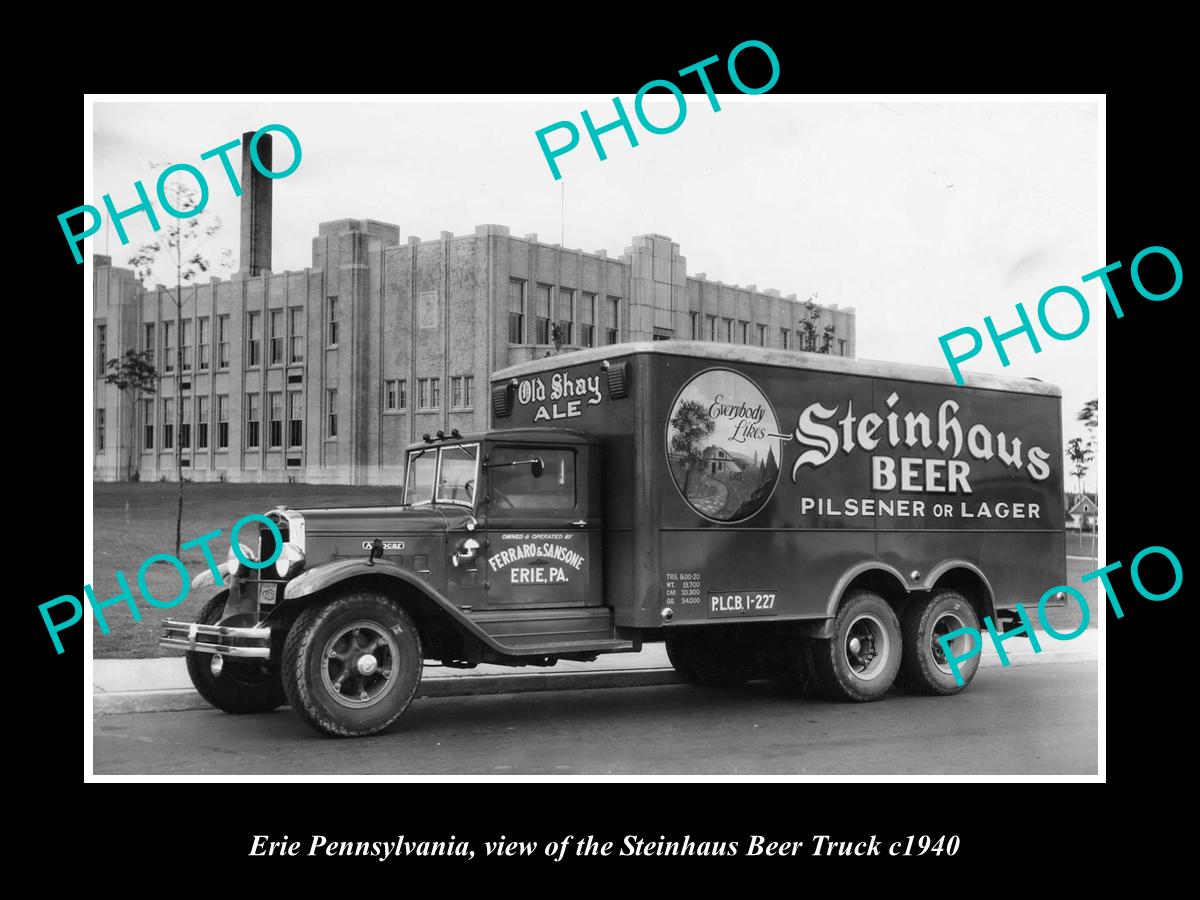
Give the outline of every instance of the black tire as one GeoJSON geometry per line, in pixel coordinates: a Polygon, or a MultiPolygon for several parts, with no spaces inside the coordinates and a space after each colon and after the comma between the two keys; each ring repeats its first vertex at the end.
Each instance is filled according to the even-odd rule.
{"type": "MultiPolygon", "coordinates": [[[[981,659],[978,654],[960,664],[959,670],[964,683],[958,685],[939,645],[934,643],[934,629],[941,635],[963,627],[978,629],[979,625],[977,614],[968,600],[956,591],[940,590],[925,599],[913,599],[905,611],[901,625],[903,650],[899,682],[904,689],[913,693],[932,695],[952,695],[964,690],[974,677],[981,659]]],[[[955,639],[955,655],[960,655],[967,648],[961,643],[971,640],[970,636],[965,635],[955,639]]]]}
{"type": "MultiPolygon", "coordinates": [[[[267,670],[262,662],[225,656],[219,676],[212,673],[213,654],[190,651],[185,654],[187,671],[196,690],[211,705],[229,714],[245,714],[269,712],[285,704],[287,700],[278,671],[267,670]]],[[[199,624],[213,625],[219,622],[223,614],[228,592],[221,592],[207,602],[196,619],[199,624]]]]}
{"type": "Polygon", "coordinates": [[[755,676],[754,661],[744,653],[741,642],[723,638],[723,634],[713,627],[698,626],[685,629],[668,630],[665,640],[668,657],[676,671],[689,682],[708,686],[727,687],[740,687],[755,676]]]}
{"type": "Polygon", "coordinates": [[[359,592],[341,596],[305,609],[294,622],[284,646],[282,666],[283,684],[291,705],[305,722],[323,734],[340,737],[368,736],[385,730],[407,709],[417,689],[423,666],[420,638],[410,615],[397,604],[381,594],[359,592]],[[358,663],[371,670],[365,674],[358,663]]]}
{"type": "Polygon", "coordinates": [[[899,622],[893,609],[879,594],[865,590],[855,590],[843,598],[834,622],[834,636],[830,639],[818,639],[811,642],[812,670],[818,689],[830,699],[857,702],[877,700],[886,694],[893,684],[900,667],[902,646],[899,622]]]}

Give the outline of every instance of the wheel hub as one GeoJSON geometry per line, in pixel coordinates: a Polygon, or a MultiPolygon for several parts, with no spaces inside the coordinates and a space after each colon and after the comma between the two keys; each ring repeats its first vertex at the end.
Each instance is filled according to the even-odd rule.
{"type": "Polygon", "coordinates": [[[390,691],[393,683],[392,672],[399,655],[398,646],[392,634],[385,626],[369,621],[358,621],[339,629],[325,644],[321,657],[321,674],[324,687],[339,704],[351,707],[373,706],[390,691]]]}

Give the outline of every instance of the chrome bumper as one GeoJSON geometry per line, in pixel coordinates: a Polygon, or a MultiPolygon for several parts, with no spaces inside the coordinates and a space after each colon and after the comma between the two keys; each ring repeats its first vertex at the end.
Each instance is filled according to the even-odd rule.
{"type": "Polygon", "coordinates": [[[164,633],[159,642],[160,646],[196,652],[210,653],[233,657],[267,659],[270,655],[270,644],[271,628],[252,628],[197,624],[164,619],[162,625],[164,633]]]}

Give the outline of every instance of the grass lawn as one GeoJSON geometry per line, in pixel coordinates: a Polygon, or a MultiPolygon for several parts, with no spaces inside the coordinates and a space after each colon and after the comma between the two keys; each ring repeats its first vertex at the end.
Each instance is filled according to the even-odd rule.
{"type": "MultiPolygon", "coordinates": [[[[145,603],[135,583],[138,569],[147,556],[174,552],[177,483],[94,484],[94,489],[94,556],[93,587],[98,601],[117,595],[119,588],[113,572],[123,572],[133,591],[143,618],[135,623],[126,604],[115,605],[104,610],[111,632],[104,636],[96,624],[94,634],[95,658],[133,658],[181,655],[181,651],[166,650],[157,645],[161,618],[194,621],[203,603],[212,595],[211,589],[200,592],[166,611],[145,603]]],[[[228,553],[230,527],[247,513],[262,513],[281,503],[296,508],[400,503],[400,488],[326,485],[185,483],[182,537],[183,543],[218,528],[224,536],[211,545],[219,563],[228,553]]],[[[1091,607],[1090,627],[1095,628],[1104,606],[1097,607],[1098,581],[1084,586],[1079,576],[1098,567],[1086,560],[1067,558],[1068,583],[1082,590],[1091,607]]],[[[175,568],[159,562],[147,574],[147,584],[156,597],[169,600],[179,594],[179,581],[175,568]]],[[[1076,604],[1070,601],[1068,607],[1046,611],[1052,627],[1067,633],[1078,625],[1080,614],[1076,604]]],[[[206,564],[199,547],[183,552],[182,559],[192,577],[202,571],[206,564]]],[[[1086,536],[1081,546],[1068,534],[1068,556],[1089,555],[1086,536]]],[[[1030,614],[1036,616],[1037,596],[1025,603],[1030,614]]],[[[244,540],[255,533],[250,525],[244,532],[244,540]]]]}
{"type": "MultiPolygon", "coordinates": [[[[97,623],[94,630],[94,658],[130,658],[183,655],[157,646],[161,618],[193,621],[213,591],[200,591],[177,606],[163,611],[143,601],[136,584],[137,571],[144,560],[153,554],[174,552],[177,483],[95,483],[93,487],[94,509],[94,565],[92,586],[98,601],[117,595],[120,589],[113,572],[120,570],[130,585],[143,617],[141,622],[134,622],[125,603],[104,609],[111,633],[103,636],[97,623]]],[[[184,487],[183,543],[218,528],[224,536],[210,545],[218,562],[223,562],[228,552],[230,527],[247,513],[262,513],[282,503],[294,508],[400,503],[400,488],[328,485],[187,483],[184,487]]],[[[156,563],[147,574],[147,583],[154,595],[168,601],[179,594],[178,572],[168,563],[156,563]]],[[[182,560],[193,577],[207,566],[198,547],[183,551],[182,560]]],[[[248,524],[242,533],[242,542],[256,546],[256,527],[248,524]]]]}

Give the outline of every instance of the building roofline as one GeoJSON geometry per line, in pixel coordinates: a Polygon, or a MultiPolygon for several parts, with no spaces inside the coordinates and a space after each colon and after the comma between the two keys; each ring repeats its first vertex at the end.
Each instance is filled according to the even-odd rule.
{"type": "MultiPolygon", "coordinates": [[[[666,340],[666,341],[632,342],[569,352],[560,356],[546,357],[497,370],[492,376],[493,381],[533,374],[554,368],[641,354],[652,354],[699,358],[712,361],[766,365],[788,368],[861,375],[958,387],[948,369],[883,361],[849,358],[809,352],[697,341],[666,340]]],[[[1035,379],[1022,379],[978,373],[964,375],[964,387],[1055,397],[1061,397],[1060,387],[1035,379]]]]}

